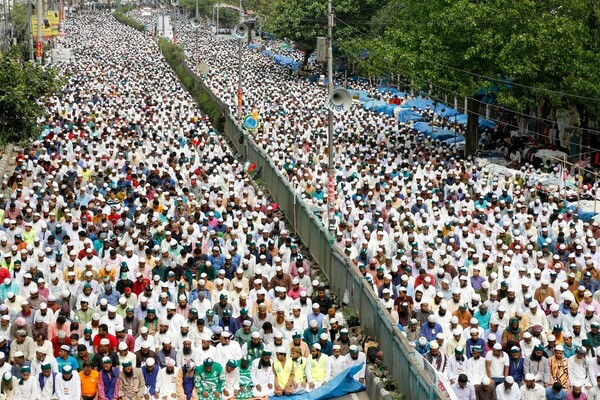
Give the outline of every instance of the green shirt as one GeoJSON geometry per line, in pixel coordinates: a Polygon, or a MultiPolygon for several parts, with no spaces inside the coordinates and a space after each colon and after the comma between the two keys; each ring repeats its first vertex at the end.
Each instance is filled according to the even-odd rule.
{"type": "Polygon", "coordinates": [[[212,371],[207,372],[202,364],[196,368],[196,374],[194,379],[194,383],[200,398],[203,392],[208,392],[209,396],[215,392],[221,393],[226,379],[221,365],[215,362],[212,367],[212,371]]]}

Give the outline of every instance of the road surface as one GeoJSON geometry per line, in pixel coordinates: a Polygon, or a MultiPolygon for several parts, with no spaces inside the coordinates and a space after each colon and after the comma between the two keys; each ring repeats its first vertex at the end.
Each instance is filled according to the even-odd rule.
{"type": "Polygon", "coordinates": [[[349,394],[341,397],[334,398],[336,399],[343,400],[369,400],[369,398],[366,391],[361,392],[349,394]]]}

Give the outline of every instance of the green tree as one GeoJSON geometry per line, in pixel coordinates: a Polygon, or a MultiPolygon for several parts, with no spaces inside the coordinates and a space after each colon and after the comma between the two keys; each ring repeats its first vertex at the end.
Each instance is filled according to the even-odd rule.
{"type": "Polygon", "coordinates": [[[0,59],[0,143],[17,142],[34,137],[39,131],[38,118],[44,115],[44,107],[40,100],[58,90],[59,84],[54,71],[30,62],[23,62],[17,57],[17,53],[14,49],[10,54],[0,59]]]}
{"type": "Polygon", "coordinates": [[[404,75],[416,81],[420,87],[426,87],[439,97],[445,94],[472,97],[492,89],[497,90],[498,101],[505,106],[519,110],[544,101],[555,107],[566,107],[574,103],[585,108],[596,116],[600,116],[600,104],[554,94],[548,91],[532,90],[521,85],[590,97],[600,98],[600,63],[598,24],[599,7],[596,0],[572,0],[568,2],[557,0],[534,1],[492,0],[443,0],[415,1],[391,0],[373,19],[373,31],[370,37],[349,44],[349,51],[353,54],[366,49],[370,56],[360,62],[378,71],[404,75]],[[514,84],[507,84],[494,79],[506,79],[514,84]]]}
{"type": "MultiPolygon", "coordinates": [[[[268,2],[263,0],[256,2],[257,12],[264,21],[264,28],[278,38],[292,41],[296,47],[306,53],[306,59],[316,49],[316,37],[326,35],[327,17],[327,0],[277,0],[268,2]]],[[[336,23],[334,39],[337,43],[351,41],[369,31],[368,25],[356,29],[354,25],[368,23],[380,7],[384,7],[388,0],[333,0],[333,7],[336,23]]]]}

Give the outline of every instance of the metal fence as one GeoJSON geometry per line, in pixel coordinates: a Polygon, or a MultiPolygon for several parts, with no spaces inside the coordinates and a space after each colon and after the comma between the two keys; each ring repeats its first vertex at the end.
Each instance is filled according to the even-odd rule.
{"type": "Polygon", "coordinates": [[[330,289],[343,296],[347,291],[350,301],[349,305],[360,319],[365,332],[379,343],[379,348],[384,354],[384,363],[391,377],[396,381],[400,391],[410,399],[445,399],[446,397],[438,387],[435,374],[425,371],[416,359],[414,350],[400,332],[371,287],[367,285],[352,261],[334,247],[331,235],[323,225],[311,206],[305,204],[268,156],[241,128],[232,117],[229,108],[211,92],[201,79],[192,73],[195,77],[196,85],[209,94],[222,108],[225,117],[224,134],[242,156],[261,169],[261,176],[271,194],[287,217],[312,256],[316,260],[324,274],[329,278],[330,289]],[[240,143],[240,136],[245,139],[240,143]]]}

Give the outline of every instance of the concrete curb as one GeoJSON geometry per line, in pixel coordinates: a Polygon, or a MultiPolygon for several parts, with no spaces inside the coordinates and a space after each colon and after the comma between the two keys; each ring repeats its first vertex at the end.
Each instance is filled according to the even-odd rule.
{"type": "Polygon", "coordinates": [[[366,373],[366,377],[365,381],[366,391],[370,399],[371,400],[392,400],[392,396],[388,391],[384,389],[384,385],[380,378],[377,377],[369,367],[367,364],[366,373]]]}

